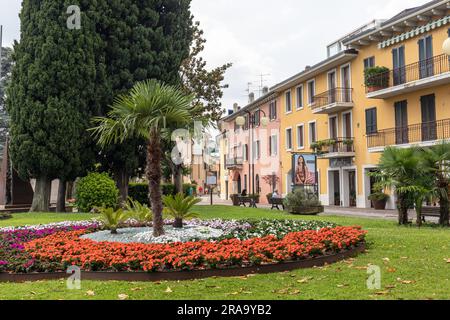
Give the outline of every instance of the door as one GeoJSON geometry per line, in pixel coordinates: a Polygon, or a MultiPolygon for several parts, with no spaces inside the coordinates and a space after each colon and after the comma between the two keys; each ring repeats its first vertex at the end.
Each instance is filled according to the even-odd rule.
{"type": "Polygon", "coordinates": [[[357,206],[356,191],[356,172],[354,171],[349,171],[348,175],[349,179],[348,184],[349,182],[349,206],[351,207],[355,207],[357,206]]]}
{"type": "Polygon", "coordinates": [[[418,41],[419,51],[419,67],[420,79],[430,77],[434,75],[434,68],[433,53],[432,40],[432,36],[428,36],[418,41]]]}
{"type": "Polygon", "coordinates": [[[340,191],[340,175],[339,171],[334,171],[333,174],[334,192],[334,205],[337,206],[341,206],[340,191]]]}
{"type": "Polygon", "coordinates": [[[401,101],[395,103],[395,115],[396,131],[395,129],[396,137],[396,144],[398,145],[403,144],[407,144],[409,143],[408,132],[408,128],[407,105],[407,101],[401,101]]]}
{"type": "Polygon", "coordinates": [[[437,140],[437,130],[436,117],[435,98],[435,94],[431,95],[423,96],[421,98],[422,127],[422,141],[432,141],[437,140]]]}
{"type": "MultiPolygon", "coordinates": [[[[351,113],[346,113],[342,115],[343,119],[343,128],[344,132],[343,133],[343,137],[345,140],[349,140],[352,139],[352,130],[351,117],[351,113]]],[[[353,145],[346,144],[344,147],[346,148],[346,152],[351,152],[352,146],[353,145]]]]}
{"type": "Polygon", "coordinates": [[[393,60],[393,80],[394,86],[402,84],[406,82],[405,61],[405,48],[406,47],[402,46],[392,50],[393,60]]]}
{"type": "Polygon", "coordinates": [[[344,91],[343,94],[343,102],[350,102],[352,101],[351,92],[351,86],[350,71],[350,67],[348,66],[346,66],[341,69],[342,75],[342,86],[344,91]]]}
{"type": "MultiPolygon", "coordinates": [[[[330,139],[333,140],[337,141],[338,135],[338,129],[337,116],[333,116],[335,117],[330,117],[329,120],[330,139]]],[[[337,143],[334,144],[330,146],[330,152],[338,152],[337,147],[337,143]]]]}
{"type": "Polygon", "coordinates": [[[241,177],[239,174],[237,181],[237,189],[238,189],[237,191],[239,195],[242,193],[242,184],[241,177]]]}
{"type": "Polygon", "coordinates": [[[335,103],[336,101],[336,72],[333,71],[333,72],[328,73],[328,79],[329,97],[329,103],[335,103]]]}

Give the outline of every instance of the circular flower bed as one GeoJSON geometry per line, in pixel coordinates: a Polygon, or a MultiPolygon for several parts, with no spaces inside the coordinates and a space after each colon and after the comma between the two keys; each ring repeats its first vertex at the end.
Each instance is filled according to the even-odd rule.
{"type": "Polygon", "coordinates": [[[363,244],[366,232],[357,227],[342,227],[322,222],[288,221],[269,220],[251,221],[194,220],[189,222],[189,226],[206,227],[224,231],[220,236],[198,241],[194,239],[184,239],[189,242],[155,243],[135,243],[101,242],[83,238],[102,229],[98,222],[65,223],[34,227],[0,229],[0,272],[20,273],[39,272],[54,272],[65,271],[68,266],[73,265],[79,266],[85,271],[120,271],[135,272],[144,271],[149,272],[221,269],[232,267],[245,267],[297,261],[344,252],[363,244]]]}

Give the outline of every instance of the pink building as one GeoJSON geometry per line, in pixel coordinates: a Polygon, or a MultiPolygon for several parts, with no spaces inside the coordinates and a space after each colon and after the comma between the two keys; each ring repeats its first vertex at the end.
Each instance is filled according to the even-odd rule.
{"type": "Polygon", "coordinates": [[[223,199],[229,199],[232,194],[241,194],[244,190],[248,195],[259,194],[261,203],[267,203],[266,195],[276,190],[281,194],[281,169],[279,144],[280,134],[280,127],[279,112],[275,93],[267,93],[258,99],[241,108],[236,105],[231,113],[220,121],[219,127],[222,132],[220,145],[221,163],[220,177],[221,183],[220,193],[223,199]]]}

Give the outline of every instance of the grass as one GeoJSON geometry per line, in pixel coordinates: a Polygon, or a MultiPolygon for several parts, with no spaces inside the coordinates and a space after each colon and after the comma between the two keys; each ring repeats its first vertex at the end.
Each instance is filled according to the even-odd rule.
{"type": "MultiPolygon", "coordinates": [[[[438,228],[399,227],[393,221],[345,217],[298,217],[279,212],[257,209],[214,206],[196,208],[203,218],[281,218],[331,221],[343,225],[360,225],[369,232],[367,238],[369,251],[355,258],[321,268],[301,270],[285,273],[232,278],[213,278],[193,281],[149,283],[107,282],[82,281],[82,290],[67,290],[65,280],[18,284],[8,283],[0,284],[0,299],[118,299],[118,295],[125,294],[130,299],[193,299],[197,300],[210,299],[358,299],[448,299],[450,295],[449,265],[450,253],[450,230],[438,228]],[[382,288],[378,290],[367,290],[367,265],[378,265],[382,270],[382,288]]],[[[0,225],[12,225],[45,223],[53,221],[88,219],[91,215],[19,214],[9,220],[0,222],[0,225]]]]}

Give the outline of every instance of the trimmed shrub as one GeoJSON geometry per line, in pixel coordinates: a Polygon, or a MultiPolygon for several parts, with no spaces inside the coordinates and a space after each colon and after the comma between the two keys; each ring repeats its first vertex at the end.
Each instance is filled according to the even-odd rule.
{"type": "Polygon", "coordinates": [[[93,209],[98,207],[113,208],[117,207],[118,203],[119,191],[113,179],[106,173],[91,173],[78,181],[76,189],[76,205],[81,212],[89,212],[93,209]]]}

